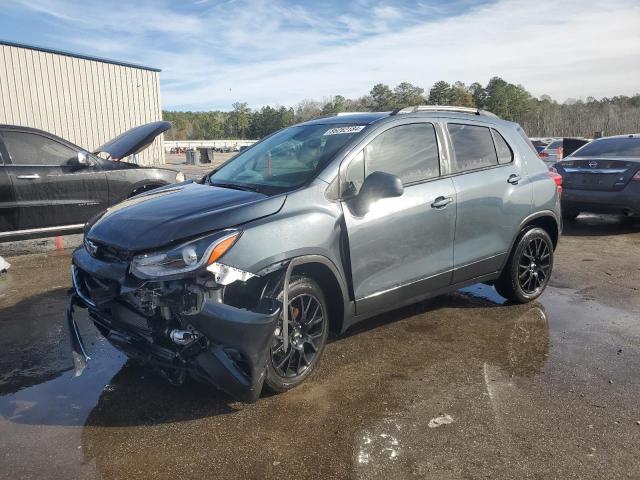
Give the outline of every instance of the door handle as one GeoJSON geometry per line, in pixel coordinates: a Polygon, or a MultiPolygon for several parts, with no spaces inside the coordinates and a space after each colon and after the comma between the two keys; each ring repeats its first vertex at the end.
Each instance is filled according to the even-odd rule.
{"type": "Polygon", "coordinates": [[[517,174],[511,174],[507,180],[508,183],[515,185],[517,185],[521,179],[521,176],[517,174]]]}
{"type": "Polygon", "coordinates": [[[38,174],[27,174],[25,175],[19,175],[15,177],[18,179],[29,180],[33,180],[40,179],[40,175],[38,174]]]}
{"type": "Polygon", "coordinates": [[[435,199],[431,205],[432,208],[434,208],[438,209],[443,208],[454,200],[453,199],[452,197],[448,197],[440,196],[435,199]]]}

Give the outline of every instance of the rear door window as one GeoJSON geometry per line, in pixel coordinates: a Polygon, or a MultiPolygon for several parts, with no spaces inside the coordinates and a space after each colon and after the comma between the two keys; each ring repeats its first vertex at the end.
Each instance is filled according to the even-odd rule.
{"type": "Polygon", "coordinates": [[[364,155],[366,175],[376,171],[382,171],[398,176],[404,184],[412,183],[434,178],[440,176],[440,167],[436,135],[434,126],[429,123],[420,123],[399,126],[391,128],[380,134],[364,148],[364,155]]]}
{"type": "Polygon", "coordinates": [[[464,124],[448,124],[448,129],[453,145],[455,156],[455,160],[454,167],[456,172],[461,172],[483,168],[498,165],[498,160],[490,129],[486,127],[464,124]]]}
{"type": "Polygon", "coordinates": [[[31,133],[12,131],[6,131],[1,134],[7,149],[11,158],[11,162],[16,165],[59,166],[69,164],[69,161],[77,157],[76,151],[56,141],[40,135],[31,133]]]}

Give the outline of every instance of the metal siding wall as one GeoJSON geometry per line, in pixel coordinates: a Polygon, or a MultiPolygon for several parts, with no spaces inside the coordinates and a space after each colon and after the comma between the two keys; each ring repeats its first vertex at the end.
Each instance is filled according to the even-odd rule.
{"type": "MultiPolygon", "coordinates": [[[[159,92],[159,73],[153,71],[12,46],[0,45],[0,124],[23,125],[48,131],[90,150],[132,127],[162,119],[159,92]]],[[[147,165],[164,163],[164,152],[161,135],[139,157],[139,163],[147,165]]]]}

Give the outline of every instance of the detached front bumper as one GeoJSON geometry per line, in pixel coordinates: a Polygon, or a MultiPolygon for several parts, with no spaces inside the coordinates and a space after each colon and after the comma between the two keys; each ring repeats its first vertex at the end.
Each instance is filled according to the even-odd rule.
{"type": "MultiPolygon", "coordinates": [[[[213,298],[204,301],[199,312],[185,318],[197,334],[188,344],[176,344],[170,340],[168,331],[160,331],[152,320],[134,309],[119,297],[119,292],[111,292],[112,299],[106,294],[98,303],[84,285],[85,277],[105,271],[105,262],[93,258],[78,250],[74,256],[72,271],[74,287],[67,310],[67,323],[77,372],[82,370],[89,357],[84,347],[74,316],[76,306],[88,309],[89,315],[94,324],[110,343],[130,357],[156,370],[173,383],[181,384],[188,375],[200,381],[211,384],[241,401],[252,402],[259,397],[263,384],[272,338],[280,313],[280,302],[269,299],[262,302],[254,311],[233,307],[213,298]]],[[[97,280],[100,284],[113,286],[113,282],[98,276],[97,280]]],[[[124,288],[135,288],[130,285],[124,288]]]]}

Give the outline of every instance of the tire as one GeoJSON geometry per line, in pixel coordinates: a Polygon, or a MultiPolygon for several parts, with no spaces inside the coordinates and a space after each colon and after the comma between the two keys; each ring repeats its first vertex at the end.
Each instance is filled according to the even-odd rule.
{"type": "Polygon", "coordinates": [[[547,232],[541,228],[536,227],[525,230],[521,233],[499,278],[494,285],[498,293],[510,301],[517,303],[528,303],[539,297],[543,292],[549,281],[552,272],[554,256],[553,243],[547,232]]]}
{"type": "Polygon", "coordinates": [[[579,211],[567,209],[563,209],[562,211],[562,215],[563,219],[567,220],[572,221],[576,219],[580,213],[579,211]]]}
{"type": "MultiPolygon", "coordinates": [[[[304,381],[314,370],[321,356],[327,341],[329,329],[328,309],[323,291],[315,281],[310,278],[302,276],[292,276],[289,286],[289,343],[287,351],[283,351],[282,332],[282,314],[275,329],[267,364],[267,371],[265,379],[265,386],[270,390],[277,393],[286,391],[295,387],[304,381]]],[[[278,299],[282,301],[283,292],[279,293],[278,299]]]]}

